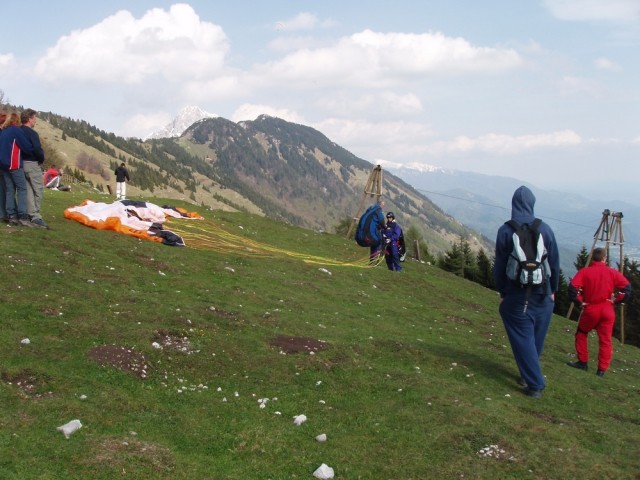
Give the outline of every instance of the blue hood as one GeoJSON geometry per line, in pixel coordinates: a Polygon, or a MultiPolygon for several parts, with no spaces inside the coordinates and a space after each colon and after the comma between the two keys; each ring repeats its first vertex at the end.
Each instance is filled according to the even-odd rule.
{"type": "Polygon", "coordinates": [[[512,208],[511,219],[521,224],[530,224],[535,220],[534,207],[536,199],[532,191],[528,188],[524,186],[520,186],[514,193],[512,199],[512,208]]]}

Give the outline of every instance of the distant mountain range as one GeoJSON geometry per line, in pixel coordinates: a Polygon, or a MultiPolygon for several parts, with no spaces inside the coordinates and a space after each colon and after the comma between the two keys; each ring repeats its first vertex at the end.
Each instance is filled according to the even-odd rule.
{"type": "Polygon", "coordinates": [[[219,116],[205,111],[197,106],[187,106],[181,110],[173,120],[164,127],[146,137],[145,140],[149,139],[172,138],[181,136],[186,129],[195,123],[203,119],[210,118],[215,118],[219,116]]]}
{"type": "MultiPolygon", "coordinates": [[[[500,225],[511,217],[511,200],[514,190],[521,185],[527,185],[536,195],[535,213],[553,228],[558,242],[562,247],[563,270],[569,275],[575,271],[573,263],[577,254],[583,245],[589,250],[594,243],[594,236],[602,220],[604,210],[623,213],[621,224],[624,238],[623,253],[633,259],[640,259],[640,207],[623,201],[587,197],[569,193],[543,189],[514,178],[487,175],[444,169],[436,167],[417,169],[402,167],[388,170],[403,179],[429,198],[451,216],[493,240],[500,225]]],[[[611,259],[619,258],[619,246],[611,245],[611,259]]],[[[596,246],[603,246],[603,242],[598,241],[596,246]]]]}

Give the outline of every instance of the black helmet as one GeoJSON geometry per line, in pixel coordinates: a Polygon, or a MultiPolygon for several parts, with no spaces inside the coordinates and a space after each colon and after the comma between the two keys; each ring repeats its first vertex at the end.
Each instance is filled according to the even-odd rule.
{"type": "Polygon", "coordinates": [[[386,215],[387,218],[390,218],[395,219],[395,216],[393,212],[389,211],[386,215]]]}

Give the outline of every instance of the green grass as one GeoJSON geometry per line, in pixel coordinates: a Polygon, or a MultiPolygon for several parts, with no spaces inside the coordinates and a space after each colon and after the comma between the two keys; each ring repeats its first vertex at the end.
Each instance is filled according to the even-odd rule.
{"type": "MultiPolygon", "coordinates": [[[[91,229],[63,218],[63,210],[89,197],[103,202],[104,196],[75,192],[46,192],[43,213],[52,230],[1,227],[2,247],[0,308],[0,479],[313,479],[312,472],[323,462],[335,469],[336,479],[638,479],[640,470],[638,446],[640,375],[640,349],[616,343],[612,368],[604,379],[563,365],[572,358],[575,323],[555,316],[542,360],[549,387],[540,401],[521,395],[516,384],[516,370],[498,314],[496,293],[427,265],[407,261],[402,275],[385,269],[312,264],[282,254],[261,258],[209,249],[176,248],[91,229]],[[99,345],[121,345],[143,354],[149,365],[146,378],[93,362],[86,354],[99,345]],[[315,354],[284,354],[269,342],[278,335],[310,337],[328,342],[328,348],[315,354]],[[163,333],[186,342],[187,352],[151,346],[163,333]],[[84,427],[67,439],[55,428],[77,417],[84,427]],[[479,455],[481,448],[498,445],[500,458],[479,455]],[[303,413],[309,418],[300,426],[293,425],[293,417],[303,413]],[[326,432],[328,441],[320,444],[313,437],[326,432]],[[258,408],[262,398],[268,398],[265,408],[258,408]]],[[[299,229],[247,214],[202,211],[208,221],[245,238],[288,251],[350,262],[367,254],[365,250],[338,236],[299,229]]]]}

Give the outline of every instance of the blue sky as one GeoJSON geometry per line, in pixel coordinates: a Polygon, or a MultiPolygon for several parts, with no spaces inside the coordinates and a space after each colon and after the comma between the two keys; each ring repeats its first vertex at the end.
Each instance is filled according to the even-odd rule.
{"type": "Polygon", "coordinates": [[[11,103],[88,121],[100,128],[124,136],[144,137],[168,123],[180,109],[191,104],[236,122],[264,113],[313,127],[363,159],[384,165],[434,166],[521,179],[541,188],[580,191],[594,198],[640,201],[636,193],[640,166],[640,0],[574,0],[268,1],[192,1],[184,3],[148,0],[96,2],[62,0],[55,2],[12,2],[3,6],[3,17],[18,20],[5,23],[6,40],[0,48],[0,88],[11,103]]]}

